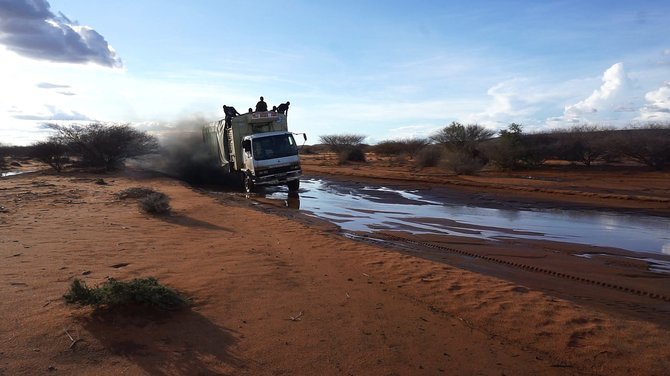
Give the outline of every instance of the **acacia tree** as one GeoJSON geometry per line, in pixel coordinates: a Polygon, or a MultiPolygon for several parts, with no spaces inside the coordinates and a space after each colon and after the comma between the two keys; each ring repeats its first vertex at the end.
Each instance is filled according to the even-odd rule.
{"type": "Polygon", "coordinates": [[[57,131],[57,135],[53,138],[65,145],[76,154],[81,156],[83,165],[98,166],[104,167],[108,170],[119,166],[126,159],[155,152],[158,150],[158,142],[155,137],[134,128],[128,124],[115,125],[107,125],[100,123],[93,123],[85,126],[77,125],[62,126],[55,124],[48,124],[49,127],[57,131]]]}
{"type": "Polygon", "coordinates": [[[414,158],[416,154],[422,150],[428,145],[430,144],[430,140],[426,138],[412,138],[408,139],[400,140],[400,143],[404,152],[411,158],[414,158]]]}
{"type": "Polygon", "coordinates": [[[33,144],[30,152],[31,156],[51,166],[55,171],[60,172],[64,166],[64,163],[67,161],[68,147],[56,139],[52,138],[51,139],[33,144]]]}
{"type": "Polygon", "coordinates": [[[611,131],[596,126],[584,125],[571,128],[567,131],[557,131],[552,134],[556,141],[555,151],[556,157],[570,161],[579,162],[588,167],[595,161],[605,156],[609,149],[608,140],[611,131]]]}
{"type": "Polygon", "coordinates": [[[475,158],[480,154],[478,147],[480,143],[489,139],[496,133],[479,125],[473,124],[465,126],[457,122],[453,122],[434,134],[429,138],[438,143],[444,145],[449,151],[456,152],[475,158]]]}
{"type": "Polygon", "coordinates": [[[615,148],[623,155],[657,170],[662,170],[666,165],[670,164],[670,126],[666,125],[650,125],[644,128],[625,130],[619,133],[614,138],[615,148]]]}
{"type": "Polygon", "coordinates": [[[319,137],[321,143],[327,145],[330,150],[337,153],[352,149],[361,145],[366,136],[357,134],[343,134],[341,135],[325,135],[319,137]]]}
{"type": "Polygon", "coordinates": [[[341,135],[330,135],[320,136],[320,142],[327,145],[330,150],[338,154],[338,160],[340,164],[346,163],[350,161],[361,162],[366,162],[365,153],[362,146],[362,142],[366,136],[355,134],[345,134],[341,135]]]}
{"type": "Polygon", "coordinates": [[[505,170],[509,170],[517,168],[521,163],[527,150],[522,138],[522,126],[513,122],[508,128],[499,132],[500,137],[490,144],[487,148],[487,155],[495,165],[505,170]]]}

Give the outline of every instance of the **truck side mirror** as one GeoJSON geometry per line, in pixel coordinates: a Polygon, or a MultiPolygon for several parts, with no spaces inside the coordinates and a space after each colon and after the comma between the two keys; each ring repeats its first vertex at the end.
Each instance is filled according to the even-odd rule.
{"type": "Polygon", "coordinates": [[[251,140],[245,140],[242,142],[242,146],[244,150],[244,151],[249,152],[251,151],[251,140]]]}
{"type": "Polygon", "coordinates": [[[303,133],[304,142],[305,140],[306,142],[307,138],[306,133],[303,133]]]}

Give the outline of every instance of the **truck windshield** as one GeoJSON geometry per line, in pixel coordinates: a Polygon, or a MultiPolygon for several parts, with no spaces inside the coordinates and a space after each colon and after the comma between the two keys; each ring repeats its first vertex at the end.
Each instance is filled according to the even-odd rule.
{"type": "Polygon", "coordinates": [[[266,137],[254,138],[252,144],[254,160],[263,160],[273,158],[279,158],[298,154],[298,149],[292,134],[281,134],[283,135],[268,136],[266,137]]]}

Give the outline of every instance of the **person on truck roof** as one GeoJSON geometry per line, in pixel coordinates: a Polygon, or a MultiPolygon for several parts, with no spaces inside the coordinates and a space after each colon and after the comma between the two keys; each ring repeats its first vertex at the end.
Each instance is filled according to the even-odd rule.
{"type": "Polygon", "coordinates": [[[240,114],[234,107],[230,106],[223,105],[223,110],[226,117],[231,117],[239,116],[240,114]]]}
{"type": "Polygon", "coordinates": [[[290,104],[290,102],[288,101],[285,103],[280,104],[277,108],[277,112],[281,114],[286,115],[290,104]]]}
{"type": "Polygon", "coordinates": [[[267,104],[264,100],[263,95],[262,97],[261,95],[260,100],[256,105],[256,112],[263,111],[267,111],[268,107],[267,108],[267,104]]]}
{"type": "Polygon", "coordinates": [[[225,120],[226,126],[230,126],[231,124],[231,119],[236,116],[239,116],[240,114],[234,107],[230,106],[223,105],[223,109],[225,116],[225,120]]]}

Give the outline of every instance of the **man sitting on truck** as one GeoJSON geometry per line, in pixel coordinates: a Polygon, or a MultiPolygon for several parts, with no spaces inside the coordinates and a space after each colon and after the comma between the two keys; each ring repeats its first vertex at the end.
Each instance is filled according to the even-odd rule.
{"type": "Polygon", "coordinates": [[[268,109],[267,104],[264,100],[264,99],[261,95],[260,100],[256,105],[256,112],[265,111],[269,110],[268,109]]]}

